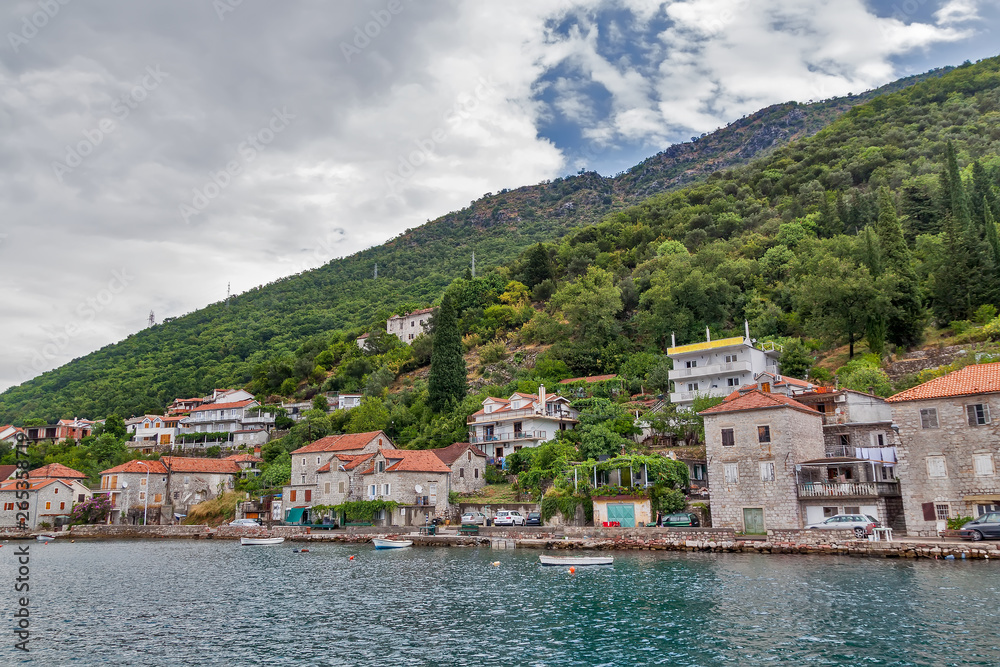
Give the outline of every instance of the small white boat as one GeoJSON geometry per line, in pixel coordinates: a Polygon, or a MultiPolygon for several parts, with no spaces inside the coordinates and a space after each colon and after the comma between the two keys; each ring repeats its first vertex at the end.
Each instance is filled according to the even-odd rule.
{"type": "Polygon", "coordinates": [[[552,556],[540,555],[539,560],[542,565],[551,566],[583,566],[606,565],[612,565],[614,561],[613,556],[552,556]]]}
{"type": "Polygon", "coordinates": [[[240,540],[241,545],[245,546],[266,545],[274,545],[283,543],[286,538],[280,537],[259,538],[245,537],[241,537],[240,540]]]}
{"type": "Polygon", "coordinates": [[[409,547],[413,544],[412,540],[393,540],[381,538],[373,538],[372,541],[376,549],[392,549],[409,547]]]}
{"type": "Polygon", "coordinates": [[[48,542],[56,539],[55,535],[42,534],[36,536],[36,540],[40,542],[48,542]]]}

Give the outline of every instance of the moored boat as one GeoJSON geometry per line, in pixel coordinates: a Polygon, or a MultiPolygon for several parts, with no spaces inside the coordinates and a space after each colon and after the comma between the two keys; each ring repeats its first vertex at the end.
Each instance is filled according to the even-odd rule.
{"type": "Polygon", "coordinates": [[[247,546],[262,545],[273,545],[283,543],[286,538],[280,537],[259,538],[245,537],[241,537],[240,540],[241,545],[247,546]]]}
{"type": "Polygon", "coordinates": [[[42,542],[46,542],[51,541],[56,539],[56,535],[42,534],[36,536],[36,540],[42,542]]]}
{"type": "Polygon", "coordinates": [[[542,565],[553,566],[573,566],[612,565],[614,561],[614,556],[552,556],[540,555],[539,560],[542,565]]]}
{"type": "Polygon", "coordinates": [[[372,541],[376,549],[390,549],[410,547],[413,543],[412,540],[393,540],[381,538],[373,538],[372,541]]]}

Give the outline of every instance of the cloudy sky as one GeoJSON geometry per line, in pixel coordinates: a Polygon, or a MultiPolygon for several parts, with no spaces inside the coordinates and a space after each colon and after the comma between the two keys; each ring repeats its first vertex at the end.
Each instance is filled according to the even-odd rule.
{"type": "Polygon", "coordinates": [[[492,192],[590,168],[609,176],[666,147],[778,101],[818,99],[860,91],[933,67],[996,55],[1000,11],[995,0],[774,0],[478,1],[266,2],[259,0],[127,2],[38,0],[6,3],[1,54],[0,176],[0,390],[138,331],[153,310],[157,321],[224,299],[229,283],[234,293],[369,247],[492,192]]]}

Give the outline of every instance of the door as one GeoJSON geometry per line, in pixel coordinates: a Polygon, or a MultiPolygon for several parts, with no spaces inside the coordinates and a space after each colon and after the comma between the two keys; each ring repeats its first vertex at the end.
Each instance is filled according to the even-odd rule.
{"type": "Polygon", "coordinates": [[[609,522],[618,522],[622,527],[635,528],[635,519],[634,504],[609,504],[607,506],[609,522]]]}
{"type": "Polygon", "coordinates": [[[743,508],[745,533],[750,534],[765,534],[764,519],[763,508],[743,508]]]}

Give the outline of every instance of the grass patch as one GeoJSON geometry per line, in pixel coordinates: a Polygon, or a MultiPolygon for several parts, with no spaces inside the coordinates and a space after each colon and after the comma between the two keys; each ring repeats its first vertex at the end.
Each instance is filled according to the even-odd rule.
{"type": "Polygon", "coordinates": [[[459,496],[459,502],[473,503],[492,504],[504,502],[521,502],[511,484],[488,484],[479,490],[475,494],[459,496]]]}
{"type": "Polygon", "coordinates": [[[186,525],[197,525],[201,524],[215,526],[232,521],[235,517],[237,503],[245,499],[247,494],[240,492],[230,491],[214,499],[197,504],[191,508],[183,522],[186,525]]]}

